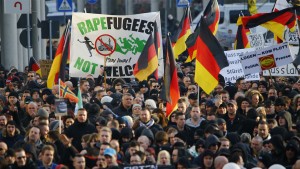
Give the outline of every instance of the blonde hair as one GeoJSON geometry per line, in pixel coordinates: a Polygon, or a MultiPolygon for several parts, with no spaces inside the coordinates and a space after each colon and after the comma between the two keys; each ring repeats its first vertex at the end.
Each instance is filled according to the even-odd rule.
{"type": "Polygon", "coordinates": [[[171,165],[170,159],[170,155],[168,151],[164,150],[161,150],[158,154],[157,161],[157,165],[164,165],[161,163],[161,159],[160,159],[163,154],[165,154],[168,160],[168,161],[166,165],[171,165]]]}

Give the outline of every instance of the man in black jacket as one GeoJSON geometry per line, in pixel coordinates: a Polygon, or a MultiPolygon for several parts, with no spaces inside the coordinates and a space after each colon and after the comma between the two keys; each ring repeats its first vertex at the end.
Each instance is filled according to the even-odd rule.
{"type": "Polygon", "coordinates": [[[77,113],[75,122],[70,127],[65,130],[65,133],[68,138],[73,138],[72,143],[73,146],[79,151],[83,150],[82,149],[81,142],[81,137],[86,134],[96,133],[97,131],[94,125],[90,123],[87,119],[87,113],[86,109],[82,108],[78,110],[78,113],[77,113]]]}
{"type": "Polygon", "coordinates": [[[21,148],[17,148],[15,151],[15,155],[16,161],[14,165],[11,167],[14,169],[37,169],[37,167],[34,162],[30,159],[29,160],[26,156],[25,150],[21,148]]]}
{"type": "Polygon", "coordinates": [[[119,116],[124,116],[128,115],[130,116],[132,115],[132,111],[133,97],[132,95],[128,93],[124,93],[122,97],[122,100],[119,106],[114,109],[113,108],[113,112],[119,116]]]}

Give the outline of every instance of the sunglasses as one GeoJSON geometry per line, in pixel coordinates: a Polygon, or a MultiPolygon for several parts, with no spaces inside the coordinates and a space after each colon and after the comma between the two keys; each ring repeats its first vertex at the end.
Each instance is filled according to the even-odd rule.
{"type": "Polygon", "coordinates": [[[30,75],[29,75],[26,77],[35,77],[30,75]]]}

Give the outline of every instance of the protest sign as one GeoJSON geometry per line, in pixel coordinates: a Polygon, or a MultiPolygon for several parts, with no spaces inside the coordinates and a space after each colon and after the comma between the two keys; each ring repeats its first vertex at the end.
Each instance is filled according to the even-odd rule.
{"type": "Polygon", "coordinates": [[[55,99],[55,105],[56,109],[55,111],[56,115],[62,116],[67,115],[67,104],[64,99],[60,98],[62,99],[55,99]]]}
{"type": "MultiPolygon", "coordinates": [[[[155,20],[157,24],[160,35],[161,33],[160,16],[159,12],[150,12],[152,13],[147,13],[132,15],[110,15],[81,13],[73,13],[72,18],[72,33],[71,42],[70,77],[84,77],[90,73],[93,77],[98,77],[100,72],[100,67],[104,65],[104,57],[106,57],[106,64],[105,69],[107,78],[115,78],[120,77],[125,78],[129,78],[133,77],[133,71],[134,65],[137,61],[141,53],[150,34],[153,33],[155,20]]],[[[161,45],[159,58],[159,76],[162,76],[163,72],[162,45],[162,40],[161,45]]]]}
{"type": "Polygon", "coordinates": [[[253,48],[259,49],[263,48],[265,43],[264,34],[262,33],[252,33],[247,36],[247,37],[250,44],[250,47],[253,48]]]}
{"type": "Polygon", "coordinates": [[[39,60],[39,62],[41,70],[42,75],[41,75],[43,79],[47,79],[48,76],[52,65],[53,60],[39,60]]]}
{"type": "Polygon", "coordinates": [[[242,54],[244,55],[240,57],[242,66],[245,74],[246,75],[253,73],[257,73],[261,71],[260,65],[258,61],[258,54],[257,56],[256,51],[251,51],[253,52],[249,52],[242,54]]]}
{"type": "Polygon", "coordinates": [[[224,78],[226,83],[228,82],[235,83],[237,79],[241,77],[245,77],[245,80],[248,81],[255,80],[259,80],[259,75],[258,73],[252,74],[245,76],[245,74],[241,64],[240,55],[241,57],[244,53],[253,51],[256,49],[252,48],[248,48],[246,49],[234,50],[226,51],[224,52],[226,56],[229,63],[229,66],[224,68],[220,71],[220,73],[224,78]]]}
{"type": "Polygon", "coordinates": [[[247,53],[242,56],[241,57],[241,63],[245,74],[256,73],[257,73],[263,70],[267,70],[273,68],[289,64],[293,61],[290,50],[289,51],[289,46],[287,42],[285,42],[280,44],[271,46],[261,49],[255,51],[255,52],[251,53],[247,53]]]}
{"type": "MultiPolygon", "coordinates": [[[[270,76],[270,72],[271,74],[271,76],[299,76],[298,74],[298,70],[296,69],[292,63],[282,66],[270,69],[270,71],[263,71],[263,76],[270,76]]],[[[299,46],[289,46],[291,53],[295,60],[295,58],[298,52],[299,48],[299,46]]],[[[298,69],[300,69],[300,66],[298,66],[298,69]]]]}
{"type": "Polygon", "coordinates": [[[299,35],[298,34],[298,29],[296,26],[296,30],[293,32],[292,32],[288,29],[285,30],[284,38],[286,42],[289,42],[289,44],[296,45],[298,45],[299,44],[298,39],[299,35]]]}

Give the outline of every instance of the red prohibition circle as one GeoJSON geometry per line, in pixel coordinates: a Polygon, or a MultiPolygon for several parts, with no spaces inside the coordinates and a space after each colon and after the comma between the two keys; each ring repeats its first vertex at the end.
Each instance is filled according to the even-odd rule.
{"type": "Polygon", "coordinates": [[[107,56],[112,54],[115,51],[116,47],[116,39],[110,35],[108,34],[103,34],[101,35],[96,39],[94,45],[95,43],[95,48],[97,52],[98,53],[103,56],[107,56]],[[107,37],[113,40],[114,46],[112,47],[111,45],[104,42],[103,42],[101,38],[103,37],[107,37]],[[102,46],[97,46],[97,41],[99,41],[101,45],[102,46]],[[107,53],[102,53],[105,51],[110,51],[107,53]]]}

